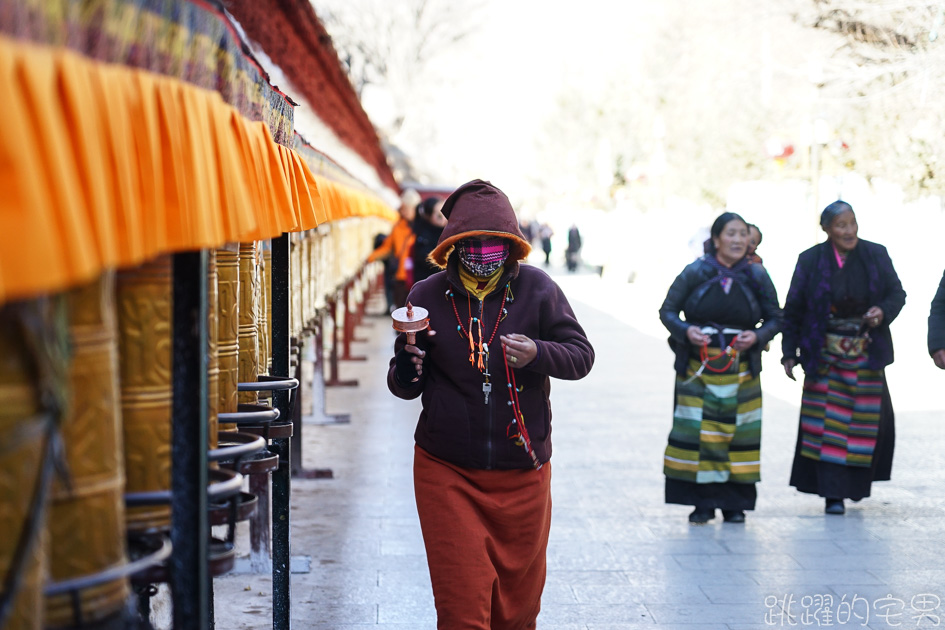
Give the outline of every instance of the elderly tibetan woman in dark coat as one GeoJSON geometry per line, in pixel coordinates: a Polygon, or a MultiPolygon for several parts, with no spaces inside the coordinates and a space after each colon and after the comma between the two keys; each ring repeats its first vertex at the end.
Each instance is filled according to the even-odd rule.
{"type": "Polygon", "coordinates": [[[541,268],[520,264],[530,251],[507,196],[488,182],[474,180],[453,191],[441,210],[449,221],[429,259],[444,270],[414,284],[407,301],[428,310],[432,332],[418,333],[415,346],[399,335],[387,379],[390,391],[403,399],[421,398],[422,408],[415,434],[414,482],[417,506],[432,581],[439,629],[535,628],[546,571],[545,556],[551,517],[551,433],[550,378],[578,380],[590,372],[595,353],[562,291],[541,268]]]}
{"type": "Polygon", "coordinates": [[[674,281],[660,310],[660,319],[671,333],[670,344],[676,355],[676,375],[674,420],[664,458],[665,502],[695,506],[688,521],[699,525],[712,519],[719,508],[726,522],[745,522],[745,510],[754,510],[756,499],[755,483],[760,480],[760,445],[762,413],[760,379],[762,350],[780,329],[781,312],[774,287],[763,265],[750,264],[746,257],[749,238],[748,225],[739,215],[727,211],[714,221],[704,256],[686,267],[674,281]]]}
{"type": "Polygon", "coordinates": [[[794,380],[793,369],[799,363],[805,372],[798,436],[790,483],[800,491],[824,497],[827,514],[844,514],[844,499],[858,500],[870,496],[871,482],[890,479],[894,444],[894,415],[883,369],[893,362],[893,347],[889,326],[904,306],[906,296],[885,246],[858,238],[858,227],[852,206],[839,200],[826,207],[821,216],[821,225],[828,237],[826,241],[800,253],[785,305],[785,323],[782,337],[783,363],[786,374],[794,380]]]}

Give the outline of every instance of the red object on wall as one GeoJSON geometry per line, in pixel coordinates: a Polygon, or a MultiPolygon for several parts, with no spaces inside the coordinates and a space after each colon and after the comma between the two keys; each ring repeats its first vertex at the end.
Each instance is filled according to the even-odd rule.
{"type": "MultiPolygon", "coordinates": [[[[283,70],[292,82],[292,88],[314,108],[317,115],[340,139],[376,170],[381,181],[395,190],[400,190],[374,128],[351,85],[328,35],[308,0],[226,0],[224,4],[250,38],[260,45],[268,56],[283,70]]],[[[282,86],[283,91],[288,91],[289,86],[282,86]]]]}

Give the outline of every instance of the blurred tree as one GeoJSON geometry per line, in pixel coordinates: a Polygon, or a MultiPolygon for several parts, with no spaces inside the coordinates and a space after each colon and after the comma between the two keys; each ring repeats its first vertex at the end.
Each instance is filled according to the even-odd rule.
{"type": "Polygon", "coordinates": [[[879,177],[899,183],[910,197],[945,193],[945,178],[940,174],[945,154],[945,137],[942,133],[945,116],[941,104],[945,91],[945,5],[942,1],[817,0],[791,0],[796,21],[807,28],[827,34],[834,44],[824,62],[825,71],[820,91],[824,100],[838,115],[840,132],[851,148],[845,161],[869,177],[879,177]]]}
{"type": "Polygon", "coordinates": [[[387,116],[376,116],[375,123],[388,137],[393,137],[403,128],[409,116],[423,115],[417,101],[422,99],[424,90],[442,84],[446,79],[434,62],[438,56],[450,53],[476,29],[475,4],[466,0],[311,0],[316,12],[328,31],[358,95],[363,99],[386,99],[387,116]],[[368,94],[374,88],[376,93],[368,94]]]}

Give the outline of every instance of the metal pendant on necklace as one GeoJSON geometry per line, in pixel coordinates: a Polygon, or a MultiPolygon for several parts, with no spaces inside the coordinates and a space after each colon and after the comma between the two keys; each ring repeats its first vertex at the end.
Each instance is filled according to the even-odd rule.
{"type": "Polygon", "coordinates": [[[484,368],[483,375],[485,380],[482,387],[484,398],[484,404],[488,405],[491,391],[492,391],[492,385],[490,381],[489,364],[489,351],[488,344],[483,343],[482,346],[481,354],[483,358],[484,368]]]}

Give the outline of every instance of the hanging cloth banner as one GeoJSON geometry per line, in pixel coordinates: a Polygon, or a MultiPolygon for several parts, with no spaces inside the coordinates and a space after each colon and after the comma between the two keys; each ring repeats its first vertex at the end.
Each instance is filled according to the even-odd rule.
{"type": "Polygon", "coordinates": [[[140,70],[93,61],[65,49],[39,46],[0,37],[0,114],[4,123],[0,128],[0,227],[7,237],[0,251],[0,302],[61,289],[95,278],[102,269],[136,265],[161,253],[222,246],[226,243],[267,239],[288,232],[311,229],[319,223],[352,216],[378,216],[392,220],[396,213],[375,195],[316,176],[297,153],[274,142],[267,124],[248,121],[213,91],[140,70]]]}

